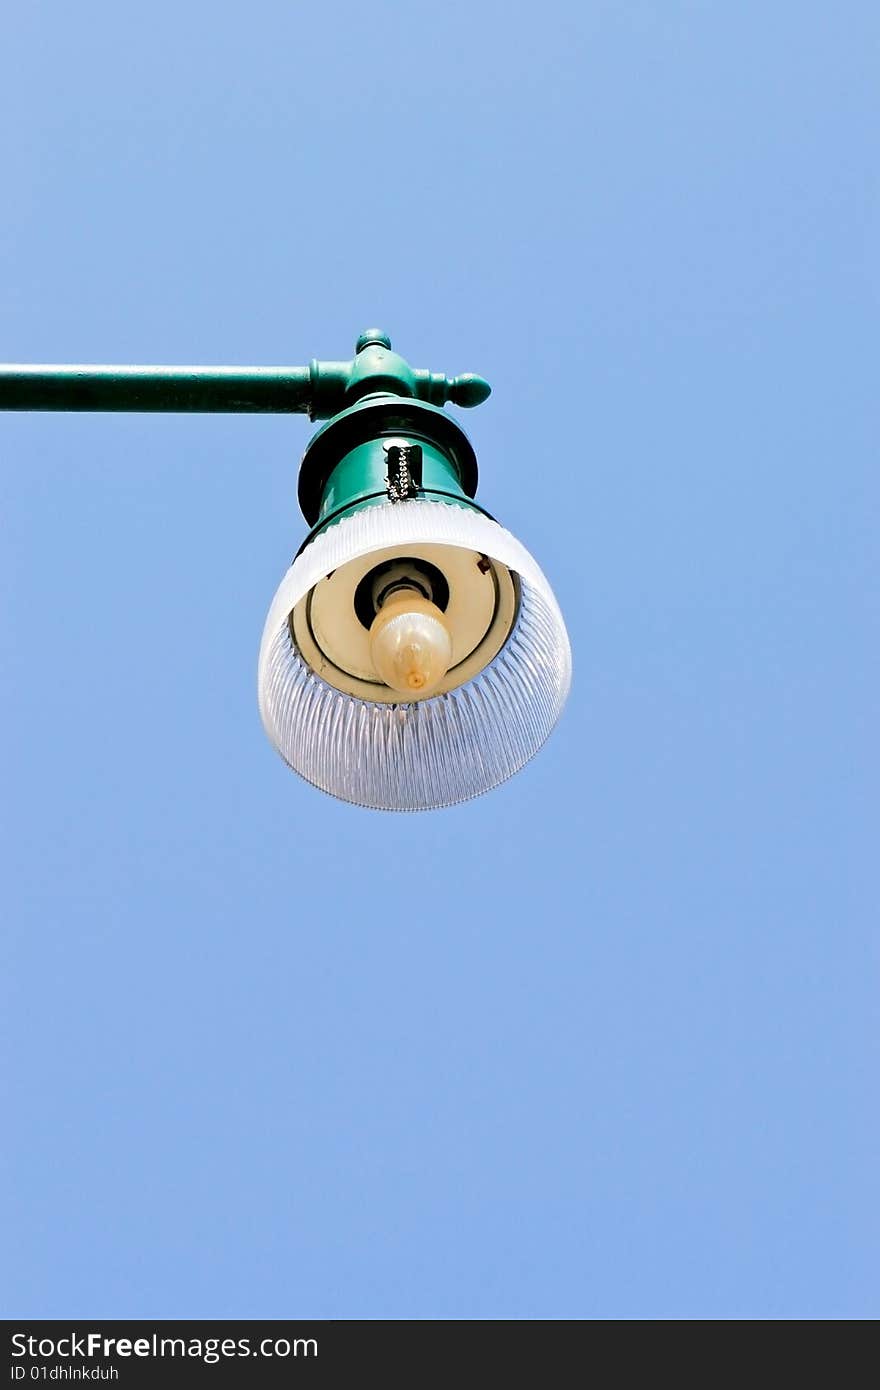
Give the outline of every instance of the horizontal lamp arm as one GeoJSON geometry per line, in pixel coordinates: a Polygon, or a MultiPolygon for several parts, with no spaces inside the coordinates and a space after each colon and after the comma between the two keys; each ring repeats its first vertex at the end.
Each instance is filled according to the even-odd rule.
{"type": "Polygon", "coordinates": [[[405,360],[391,350],[389,338],[378,330],[370,330],[359,338],[354,361],[332,362],[314,360],[306,367],[236,367],[74,365],[0,365],[0,410],[281,413],[308,413],[312,419],[329,419],[367,394],[390,394],[419,399],[440,407],[449,401],[468,408],[479,404],[491,394],[489,384],[481,377],[467,373],[453,378],[423,370],[414,371],[405,360]]]}
{"type": "Polygon", "coordinates": [[[0,365],[0,410],[176,412],[309,413],[312,395],[310,368],[126,366],[83,365],[5,365],[0,365]]]}

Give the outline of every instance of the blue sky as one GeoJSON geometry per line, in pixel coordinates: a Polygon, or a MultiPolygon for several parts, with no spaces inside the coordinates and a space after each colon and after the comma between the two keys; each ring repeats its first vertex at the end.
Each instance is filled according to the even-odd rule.
{"type": "Polygon", "coordinates": [[[834,1317],[878,1314],[877,582],[878,10],[868,3],[522,3],[155,5],[84,4],[18,6],[6,21],[0,61],[0,360],[290,364],[349,355],[358,331],[377,322],[417,367],[487,375],[494,396],[463,419],[481,459],[481,501],[530,547],[552,580],[571,628],[576,678],[565,717],[541,756],[501,790],[455,810],[398,820],[335,803],[293,777],[265,741],[256,710],[256,655],[268,601],[303,535],[295,471],[309,428],[303,418],[0,415],[3,1008],[6,1135],[3,1303],[9,1317],[834,1317]]]}

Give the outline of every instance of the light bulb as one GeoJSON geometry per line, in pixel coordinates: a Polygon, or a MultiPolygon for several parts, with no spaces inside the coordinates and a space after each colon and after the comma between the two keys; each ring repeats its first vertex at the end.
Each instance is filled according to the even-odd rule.
{"type": "Polygon", "coordinates": [[[370,630],[370,652],[376,671],[387,686],[412,699],[428,696],[441,685],[452,661],[452,640],[448,625],[441,610],[410,586],[391,592],[380,608],[370,630]]]}

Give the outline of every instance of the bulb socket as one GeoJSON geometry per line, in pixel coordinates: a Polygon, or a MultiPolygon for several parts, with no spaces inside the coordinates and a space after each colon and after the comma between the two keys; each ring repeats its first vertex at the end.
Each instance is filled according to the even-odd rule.
{"type": "Polygon", "coordinates": [[[422,558],[401,557],[381,564],[370,570],[358,584],[353,597],[355,612],[361,624],[368,632],[379,609],[395,589],[406,588],[414,589],[444,613],[449,606],[449,583],[439,568],[422,558]]]}

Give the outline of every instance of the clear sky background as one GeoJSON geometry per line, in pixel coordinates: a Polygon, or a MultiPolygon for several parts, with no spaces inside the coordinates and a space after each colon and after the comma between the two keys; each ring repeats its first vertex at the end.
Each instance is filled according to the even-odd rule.
{"type": "Polygon", "coordinates": [[[378,323],[416,367],[487,375],[495,394],[463,419],[481,459],[481,501],[528,545],[550,576],[571,629],[576,677],[565,717],[540,757],[501,790],[454,810],[400,819],[335,803],[295,778],[266,742],[256,710],[256,656],[267,605],[305,530],[296,505],[296,464],[310,432],[305,418],[0,415],[3,1025],[6,1129],[3,1306],[13,1316],[320,1317],[877,1316],[878,1266],[877,608],[878,6],[842,0],[375,3],[84,3],[10,8],[0,51],[0,360],[281,364],[349,356],[359,330],[378,323]]]}

